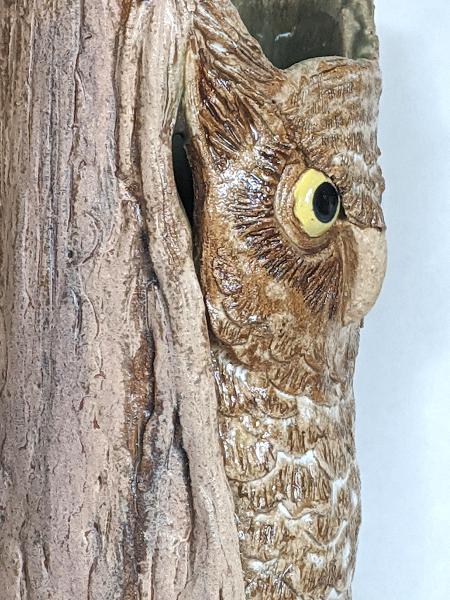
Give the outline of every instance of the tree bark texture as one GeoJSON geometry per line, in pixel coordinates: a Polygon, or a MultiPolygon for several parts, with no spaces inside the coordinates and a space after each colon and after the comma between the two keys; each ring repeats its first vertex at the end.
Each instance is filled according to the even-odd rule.
{"type": "MultiPolygon", "coordinates": [[[[251,475],[261,464],[265,420],[254,421],[255,453],[250,453],[248,409],[228,414],[228,407],[245,398],[253,411],[258,393],[275,402],[326,406],[348,400],[351,415],[342,421],[349,443],[331,443],[353,463],[353,399],[350,390],[360,322],[379,292],[385,264],[382,212],[379,203],[383,181],[377,165],[376,120],[379,85],[372,0],[234,0],[241,18],[229,0],[2,0],[0,11],[0,594],[1,600],[226,600],[309,597],[350,599],[357,525],[351,530],[351,544],[339,548],[347,581],[338,590],[320,575],[317,556],[309,553],[310,578],[302,566],[303,543],[298,535],[270,536],[259,505],[248,510],[241,482],[261,488],[276,504],[286,489],[287,468],[280,468],[279,489],[251,475]],[[315,175],[341,177],[344,218],[328,236],[337,289],[330,290],[315,255],[318,246],[294,220],[292,207],[271,199],[279,187],[290,203],[295,182],[315,165],[315,175]],[[194,262],[191,228],[175,184],[172,143],[176,128],[185,130],[196,189],[196,230],[203,294],[194,262]],[[235,206],[256,210],[260,201],[278,213],[273,226],[271,212],[243,215],[248,227],[261,227],[257,238],[239,240],[232,225],[235,206]],[[282,546],[287,566],[280,575],[280,554],[275,555],[273,573],[263,573],[270,551],[263,535],[282,546]],[[258,259],[245,262],[245,251],[287,226],[258,259]],[[290,259],[299,286],[285,291],[278,267],[290,259]],[[313,384],[290,358],[301,359],[314,345],[313,384]],[[260,291],[270,291],[254,338],[254,306],[260,291]],[[295,562],[286,539],[290,537],[298,558],[296,582],[283,581],[295,562]],[[277,358],[272,374],[266,359],[278,336],[277,358]],[[342,258],[333,244],[341,232],[349,250],[342,258]],[[213,367],[219,384],[221,448],[213,367]],[[242,334],[230,313],[250,319],[242,334]],[[225,347],[230,353],[219,377],[217,365],[225,347]],[[350,190],[370,190],[365,202],[350,190]],[[336,400],[333,389],[339,384],[346,393],[336,400]],[[270,247],[284,250],[269,262],[270,247]],[[253,273],[265,284],[255,292],[253,273]],[[238,315],[247,300],[252,314],[238,315]],[[205,314],[204,295],[208,303],[210,337],[205,314]],[[242,272],[235,278],[236,255],[242,272]]],[[[288,457],[281,442],[262,470],[279,454],[294,469],[338,462],[331,452],[321,461],[320,449],[297,445],[288,457]]],[[[331,490],[348,480],[333,472],[323,486],[325,516],[339,529],[334,512],[350,498],[333,501],[331,490]]],[[[323,545],[327,573],[337,581],[334,541],[323,545]]],[[[339,428],[333,424],[316,438],[327,443],[339,428]]],[[[292,440],[306,424],[300,408],[292,440]]],[[[359,499],[355,491],[352,502],[359,518],[359,499]]],[[[317,420],[314,416],[306,425],[314,434],[317,420]]],[[[280,441],[289,428],[280,426],[280,441]]]]}
{"type": "Polygon", "coordinates": [[[217,412],[203,302],[192,259],[190,230],[177,196],[172,170],[171,140],[181,94],[183,55],[193,7],[187,2],[132,2],[80,0],[6,1],[0,6],[0,133],[1,143],[0,204],[0,371],[1,375],[0,494],[1,525],[0,542],[2,599],[111,599],[240,598],[243,587],[232,501],[224,473],[217,432],[217,412]]]}

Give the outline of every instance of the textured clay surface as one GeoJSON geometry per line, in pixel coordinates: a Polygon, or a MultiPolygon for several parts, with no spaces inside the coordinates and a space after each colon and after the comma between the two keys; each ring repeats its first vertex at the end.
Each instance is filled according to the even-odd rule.
{"type": "Polygon", "coordinates": [[[377,163],[376,122],[380,84],[376,59],[313,58],[281,72],[267,60],[232,6],[204,2],[197,10],[188,52],[186,107],[190,138],[189,149],[198,198],[199,268],[209,316],[216,382],[219,396],[219,421],[226,471],[234,496],[247,598],[262,600],[350,600],[360,516],[360,483],[355,457],[352,380],[361,319],[376,299],[385,270],[384,224],[380,201],[384,183],[377,163]],[[333,226],[320,237],[310,238],[293,216],[293,187],[303,172],[310,167],[325,173],[339,190],[343,211],[333,226]]]}
{"type": "Polygon", "coordinates": [[[354,455],[352,378],[361,318],[376,299],[384,267],[383,217],[379,204],[383,183],[377,163],[375,125],[380,85],[373,32],[366,25],[371,0],[235,0],[244,17],[265,22],[271,36],[279,36],[279,66],[307,57],[304,34],[317,7],[325,34],[338,23],[341,37],[332,35],[325,51],[355,58],[313,58],[282,72],[267,60],[228,0],[41,0],[3,0],[0,4],[0,592],[1,600],[176,600],[349,600],[360,514],[359,481],[354,455]],[[343,214],[321,238],[309,239],[292,214],[292,188],[307,167],[323,171],[340,190],[343,214]],[[176,191],[172,165],[172,140],[183,94],[191,163],[195,178],[197,211],[195,228],[201,288],[193,259],[191,231],[176,191]],[[278,17],[295,4],[290,31],[279,29],[278,17]],[[301,57],[290,56],[300,38],[301,57]]]}
{"type": "Polygon", "coordinates": [[[93,0],[0,1],[0,599],[5,600],[146,600],[237,599],[243,597],[243,581],[232,499],[225,474],[217,432],[217,406],[203,299],[192,258],[191,233],[176,192],[172,169],[171,139],[181,97],[186,42],[192,19],[192,3],[183,1],[93,0]]]}

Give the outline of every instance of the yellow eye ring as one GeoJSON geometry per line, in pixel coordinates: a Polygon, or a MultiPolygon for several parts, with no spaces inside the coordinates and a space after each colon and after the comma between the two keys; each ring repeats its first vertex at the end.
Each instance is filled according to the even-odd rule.
{"type": "Polygon", "coordinates": [[[308,169],[301,176],[296,183],[293,190],[294,200],[293,212],[303,230],[311,237],[318,237],[322,235],[332,227],[338,217],[340,210],[340,202],[339,193],[336,187],[331,180],[323,172],[313,169],[308,169]]]}

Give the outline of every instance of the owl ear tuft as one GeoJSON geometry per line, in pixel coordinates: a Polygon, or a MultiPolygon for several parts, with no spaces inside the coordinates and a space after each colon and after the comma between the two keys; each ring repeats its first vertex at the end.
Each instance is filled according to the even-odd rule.
{"type": "Polygon", "coordinates": [[[238,158],[246,150],[254,147],[263,131],[268,131],[272,126],[276,131],[277,119],[270,101],[285,80],[280,71],[273,66],[263,53],[260,46],[245,28],[237,10],[230,2],[214,2],[206,0],[198,4],[194,19],[194,25],[187,56],[186,75],[185,107],[191,138],[200,138],[202,146],[208,149],[211,168],[223,170],[228,162],[238,158]]]}
{"type": "Polygon", "coordinates": [[[273,80],[278,71],[266,57],[257,41],[250,34],[242,21],[239,13],[230,0],[204,0],[197,4],[193,22],[194,28],[194,37],[199,47],[203,47],[208,50],[212,60],[223,68],[223,72],[231,76],[246,77],[241,83],[246,83],[248,87],[254,89],[255,85],[267,83],[273,80]]]}

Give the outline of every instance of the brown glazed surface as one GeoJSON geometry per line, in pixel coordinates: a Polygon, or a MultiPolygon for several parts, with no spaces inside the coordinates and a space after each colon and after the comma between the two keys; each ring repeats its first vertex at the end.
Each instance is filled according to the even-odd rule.
{"type": "Polygon", "coordinates": [[[248,34],[232,4],[205,1],[197,7],[187,57],[185,109],[190,137],[188,150],[196,187],[199,263],[202,286],[208,309],[216,383],[219,395],[219,421],[226,471],[234,496],[247,598],[262,600],[350,600],[360,516],[360,483],[355,457],[352,380],[361,320],[377,297],[385,269],[384,223],[380,203],[384,183],[377,163],[376,122],[381,82],[376,59],[312,58],[283,71],[275,68],[264,56],[257,42],[248,34]],[[308,167],[323,171],[339,189],[344,213],[322,237],[309,238],[293,216],[293,186],[308,167]]]}

